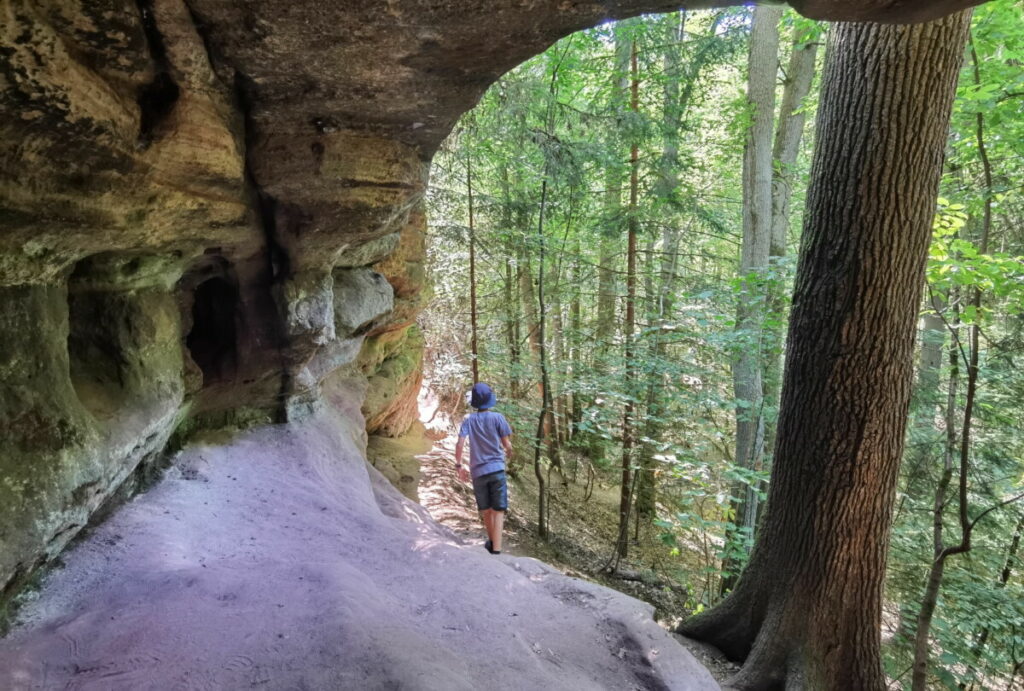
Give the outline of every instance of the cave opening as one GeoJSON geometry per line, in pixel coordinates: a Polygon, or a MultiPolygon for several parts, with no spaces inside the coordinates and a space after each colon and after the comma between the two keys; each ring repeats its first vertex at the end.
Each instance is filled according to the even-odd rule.
{"type": "Polygon", "coordinates": [[[190,356],[202,372],[204,386],[231,378],[237,369],[237,333],[236,316],[238,312],[239,293],[236,285],[222,277],[213,277],[199,284],[195,290],[192,308],[192,327],[186,338],[186,343],[190,356]]]}

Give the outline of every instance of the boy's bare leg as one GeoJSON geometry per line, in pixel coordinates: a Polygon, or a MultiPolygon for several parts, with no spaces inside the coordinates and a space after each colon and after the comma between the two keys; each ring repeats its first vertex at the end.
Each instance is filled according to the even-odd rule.
{"type": "Polygon", "coordinates": [[[492,513],[492,517],[493,533],[491,537],[493,550],[499,552],[502,550],[502,534],[506,511],[495,510],[490,513],[492,513]]]}
{"type": "Polygon", "coordinates": [[[494,530],[493,525],[493,517],[494,511],[490,509],[486,509],[480,512],[480,516],[489,540],[491,540],[493,545],[493,534],[494,530]]]}

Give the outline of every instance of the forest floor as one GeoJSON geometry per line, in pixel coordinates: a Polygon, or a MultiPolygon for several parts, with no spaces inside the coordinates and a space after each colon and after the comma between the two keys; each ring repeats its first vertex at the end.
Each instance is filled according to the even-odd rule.
{"type": "MultiPolygon", "coordinates": [[[[686,584],[686,575],[679,556],[651,530],[635,539],[631,529],[628,557],[615,563],[614,552],[618,531],[619,488],[596,473],[589,495],[582,464],[575,483],[571,481],[573,462],[567,463],[569,481],[562,483],[556,472],[550,474],[549,538],[543,539],[537,535],[538,482],[531,464],[513,465],[509,474],[509,509],[506,520],[503,553],[532,557],[550,564],[567,575],[598,583],[653,605],[657,622],[670,631],[692,611],[694,598],[686,584]]],[[[428,393],[421,395],[421,415],[434,447],[417,457],[420,463],[419,501],[432,517],[468,541],[483,544],[486,537],[477,512],[471,485],[456,479],[454,459],[456,427],[443,412],[436,409],[436,400],[428,393]]],[[[739,668],[724,658],[718,650],[679,635],[674,635],[721,683],[739,668]]]]}

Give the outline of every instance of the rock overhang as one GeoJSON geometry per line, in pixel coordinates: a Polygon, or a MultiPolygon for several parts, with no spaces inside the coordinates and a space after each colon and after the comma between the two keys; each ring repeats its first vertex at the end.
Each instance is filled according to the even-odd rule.
{"type": "MultiPolygon", "coordinates": [[[[736,3],[650,0],[254,0],[112,0],[105,2],[2,0],[0,7],[0,323],[0,414],[7,433],[0,444],[0,528],[0,591],[55,554],[138,468],[154,462],[182,421],[201,413],[219,420],[277,420],[316,407],[321,382],[335,369],[348,367],[373,383],[363,409],[371,431],[399,435],[409,422],[422,341],[411,326],[422,303],[425,219],[422,204],[430,158],[456,122],[500,75],[574,30],[642,13],[725,6],[736,3]],[[337,270],[356,271],[368,288],[358,293],[373,305],[337,305],[333,288],[337,270]],[[352,334],[335,330],[336,315],[372,313],[352,334]],[[394,290],[386,298],[362,271],[383,275],[394,290]],[[196,326],[227,309],[231,328],[196,326]],[[196,353],[189,350],[210,337],[234,341],[196,353]],[[91,352],[116,352],[116,362],[92,363],[91,352]],[[88,319],[109,312],[121,320],[88,319]]],[[[835,20],[922,21],[978,3],[974,0],[792,0],[806,16],[835,20]]]]}

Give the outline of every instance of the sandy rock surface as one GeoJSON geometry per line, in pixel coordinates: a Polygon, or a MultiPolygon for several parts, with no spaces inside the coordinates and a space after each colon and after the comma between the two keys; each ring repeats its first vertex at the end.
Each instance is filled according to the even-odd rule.
{"type": "Polygon", "coordinates": [[[650,606],[607,589],[564,576],[536,559],[490,556],[477,544],[467,544],[431,520],[424,509],[404,498],[362,459],[360,418],[349,393],[335,388],[328,409],[303,423],[264,428],[186,448],[161,484],[128,504],[65,555],[66,567],[50,574],[36,598],[22,609],[20,624],[0,644],[0,689],[156,689],[718,689],[710,674],[652,620],[650,606]]]}

